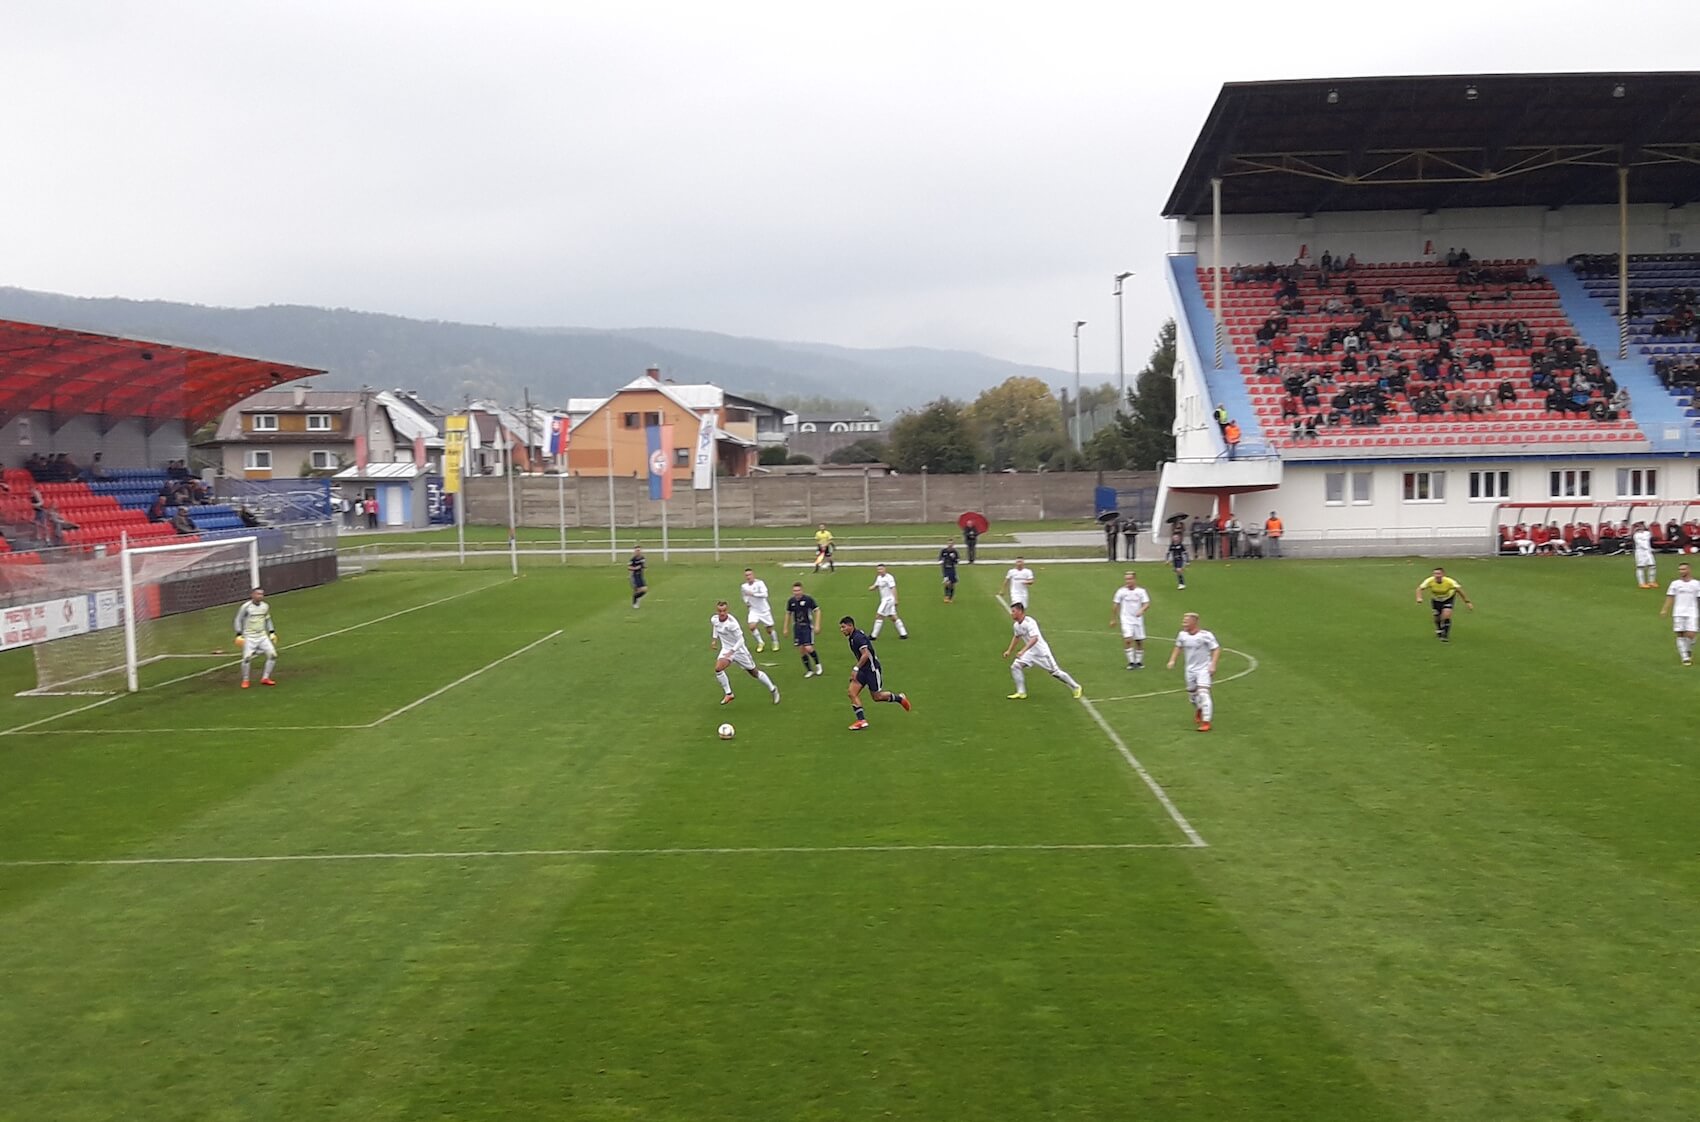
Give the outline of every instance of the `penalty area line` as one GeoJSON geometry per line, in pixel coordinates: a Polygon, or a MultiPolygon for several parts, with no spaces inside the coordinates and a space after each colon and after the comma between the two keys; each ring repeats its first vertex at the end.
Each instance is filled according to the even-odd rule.
{"type": "MultiPolygon", "coordinates": [[[[1188,839],[1190,848],[1207,848],[1208,843],[1182,813],[1163,787],[1155,779],[1132,752],[1121,737],[1101,715],[1092,701],[1082,697],[1080,703],[1108,738],[1112,744],[1164,809],[1175,824],[1188,839]]],[[[1010,605],[999,592],[994,598],[1008,611],[1010,605]]]]}
{"type": "Polygon", "coordinates": [[[532,858],[688,857],[889,854],[975,854],[1069,852],[1081,853],[1189,849],[1201,848],[1194,843],[1161,843],[891,844],[807,846],[581,848],[545,848],[502,850],[365,852],[68,859],[0,859],[0,867],[101,867],[427,860],[478,860],[532,858]]]}

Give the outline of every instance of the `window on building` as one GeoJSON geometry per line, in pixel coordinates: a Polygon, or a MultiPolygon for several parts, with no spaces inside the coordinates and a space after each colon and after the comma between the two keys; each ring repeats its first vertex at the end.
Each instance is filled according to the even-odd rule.
{"type": "Polygon", "coordinates": [[[623,413],[622,422],[622,427],[629,429],[636,429],[641,427],[640,413],[631,412],[623,413]]]}
{"type": "Polygon", "coordinates": [[[659,412],[646,412],[644,415],[644,422],[645,426],[660,426],[663,422],[663,415],[659,412]]]}
{"type": "Polygon", "coordinates": [[[812,433],[817,431],[815,423],[811,422],[803,422],[799,424],[799,432],[812,433]]]}
{"type": "Polygon", "coordinates": [[[1654,498],[1657,493],[1657,469],[1617,469],[1617,495],[1621,498],[1654,498]]]}
{"type": "Polygon", "coordinates": [[[1372,485],[1373,473],[1368,471],[1354,471],[1352,475],[1352,495],[1351,500],[1354,505],[1370,505],[1372,501],[1372,485]]]}
{"type": "Polygon", "coordinates": [[[327,414],[307,414],[306,430],[310,432],[329,432],[332,428],[331,417],[327,414]]]}
{"type": "Polygon", "coordinates": [[[1403,498],[1405,502],[1443,502],[1445,498],[1445,473],[1438,471],[1415,471],[1403,473],[1403,498]]]}
{"type": "Polygon", "coordinates": [[[1504,500],[1510,497],[1510,471],[1471,471],[1469,477],[1470,499],[1475,500],[1504,500]]]}
{"type": "Polygon", "coordinates": [[[315,470],[327,470],[339,466],[339,461],[333,452],[326,450],[314,450],[309,453],[310,466],[315,470]]]}
{"type": "Polygon", "coordinates": [[[1591,498],[1591,471],[1584,469],[1569,469],[1549,471],[1549,497],[1557,499],[1591,498]]]}
{"type": "Polygon", "coordinates": [[[1325,505],[1336,506],[1345,505],[1346,472],[1327,472],[1325,476],[1325,505]]]}
{"type": "Polygon", "coordinates": [[[270,450],[253,449],[245,451],[245,469],[250,470],[272,470],[272,454],[270,450]]]}
{"type": "Polygon", "coordinates": [[[258,432],[273,432],[278,430],[278,418],[276,414],[254,414],[252,420],[252,430],[258,432]]]}
{"type": "Polygon", "coordinates": [[[691,466],[691,460],[692,450],[689,448],[675,448],[674,453],[673,466],[676,468],[685,468],[691,466]]]}
{"type": "Polygon", "coordinates": [[[850,426],[844,422],[834,422],[830,425],[829,432],[837,433],[850,431],[850,426]]]}

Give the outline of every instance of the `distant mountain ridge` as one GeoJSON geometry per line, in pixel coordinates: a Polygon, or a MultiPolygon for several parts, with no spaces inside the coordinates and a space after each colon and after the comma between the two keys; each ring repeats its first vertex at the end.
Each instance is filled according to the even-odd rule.
{"type": "Polygon", "coordinates": [[[320,388],[406,388],[447,407],[471,396],[517,403],[527,388],[535,404],[561,407],[569,396],[601,396],[657,364],[665,376],[684,383],[707,382],[759,399],[791,394],[863,401],[884,417],[942,396],[969,399],[1012,376],[1033,376],[1055,385],[1066,379],[1062,371],[1000,360],[975,353],[922,348],[860,349],[802,342],[782,342],[679,329],[512,328],[413,319],[385,314],[294,305],[230,308],[126,298],[84,298],[0,286],[0,317],[228,352],[327,369],[320,388]]]}

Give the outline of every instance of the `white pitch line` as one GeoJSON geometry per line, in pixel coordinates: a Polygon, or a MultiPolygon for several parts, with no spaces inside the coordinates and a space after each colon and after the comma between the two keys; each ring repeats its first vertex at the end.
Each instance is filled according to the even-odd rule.
{"type": "Polygon", "coordinates": [[[842,854],[1103,852],[1163,849],[1195,849],[1203,844],[1169,843],[1062,843],[990,844],[907,844],[822,846],[579,848],[472,851],[363,852],[345,853],[72,859],[0,859],[0,867],[84,867],[426,860],[463,860],[515,858],[580,858],[666,856],[740,856],[842,854]]]}
{"type": "MultiPolygon", "coordinates": [[[[1111,697],[1089,699],[1098,704],[1170,695],[1186,692],[1184,686],[1175,688],[1136,694],[1111,697]]],[[[1232,648],[1223,647],[1222,650],[1244,657],[1249,664],[1247,668],[1215,683],[1219,685],[1248,676],[1259,668],[1258,659],[1246,652],[1232,648]]]]}
{"type": "MultiPolygon", "coordinates": [[[[387,615],[285,645],[282,649],[289,650],[387,621],[417,611],[436,606],[510,582],[515,578],[509,578],[398,611],[387,615]]],[[[128,693],[120,692],[97,701],[6,729],[0,731],[0,737],[13,735],[121,700],[128,693]]],[[[196,672],[143,687],[143,689],[157,689],[205,676],[218,670],[230,668],[240,664],[240,660],[230,660],[196,672]]]]}
{"type": "MultiPolygon", "coordinates": [[[[1120,736],[1099,713],[1091,700],[1081,697],[1080,703],[1110,740],[1114,746],[1167,812],[1173,821],[1187,837],[1192,847],[1203,848],[1209,845],[1180,811],[1164,789],[1133,754],[1120,736]]],[[[1007,611],[1009,606],[1001,594],[995,594],[995,598],[1007,611]]]]}
{"type": "Polygon", "coordinates": [[[498,658],[444,686],[375,720],[365,727],[370,728],[377,727],[504,663],[525,653],[546,642],[563,634],[563,629],[558,629],[516,650],[498,658]]]}

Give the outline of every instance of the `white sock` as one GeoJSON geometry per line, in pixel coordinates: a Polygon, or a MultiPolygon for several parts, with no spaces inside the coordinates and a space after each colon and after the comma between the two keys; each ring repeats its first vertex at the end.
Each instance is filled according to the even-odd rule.
{"type": "Polygon", "coordinates": [[[1209,690],[1198,691],[1199,703],[1198,707],[1201,712],[1201,720],[1207,724],[1211,721],[1213,713],[1213,707],[1211,694],[1209,690]]]}
{"type": "Polygon", "coordinates": [[[1682,636],[1678,636],[1676,640],[1677,648],[1681,657],[1687,659],[1691,657],[1692,653],[1692,640],[1682,636]]]}
{"type": "Polygon", "coordinates": [[[896,617],[894,621],[896,629],[900,638],[907,637],[906,627],[900,617],[896,617]]]}
{"type": "Polygon", "coordinates": [[[1131,666],[1136,663],[1136,658],[1134,650],[1131,648],[1126,648],[1124,652],[1127,664],[1131,666]]]}
{"type": "Polygon", "coordinates": [[[1026,691],[1024,671],[1020,666],[1011,666],[1011,672],[1015,685],[1015,692],[1020,693],[1025,693],[1026,691]]]}
{"type": "Polygon", "coordinates": [[[758,671],[756,676],[758,681],[771,693],[777,693],[777,688],[765,671],[758,671]]]}
{"type": "Polygon", "coordinates": [[[870,636],[872,638],[878,638],[883,625],[883,617],[876,617],[870,636]]]}
{"type": "Polygon", "coordinates": [[[1143,665],[1143,651],[1136,647],[1133,654],[1133,661],[1135,665],[1143,665]]]}
{"type": "Polygon", "coordinates": [[[729,679],[724,671],[716,671],[715,676],[717,681],[723,690],[723,694],[730,694],[733,692],[730,686],[729,679]]]}
{"type": "Polygon", "coordinates": [[[1065,671],[1059,670],[1053,673],[1053,677],[1061,681],[1072,690],[1079,688],[1078,682],[1074,679],[1065,671]]]}
{"type": "Polygon", "coordinates": [[[242,672],[242,680],[247,682],[250,678],[251,658],[244,657],[241,662],[242,672]]]}
{"type": "Polygon", "coordinates": [[[1188,690],[1187,695],[1189,703],[1196,710],[1200,708],[1200,704],[1199,697],[1196,691],[1188,690]]]}
{"type": "Polygon", "coordinates": [[[275,666],[275,656],[268,656],[267,660],[264,667],[263,678],[271,678],[273,670],[275,666]]]}

